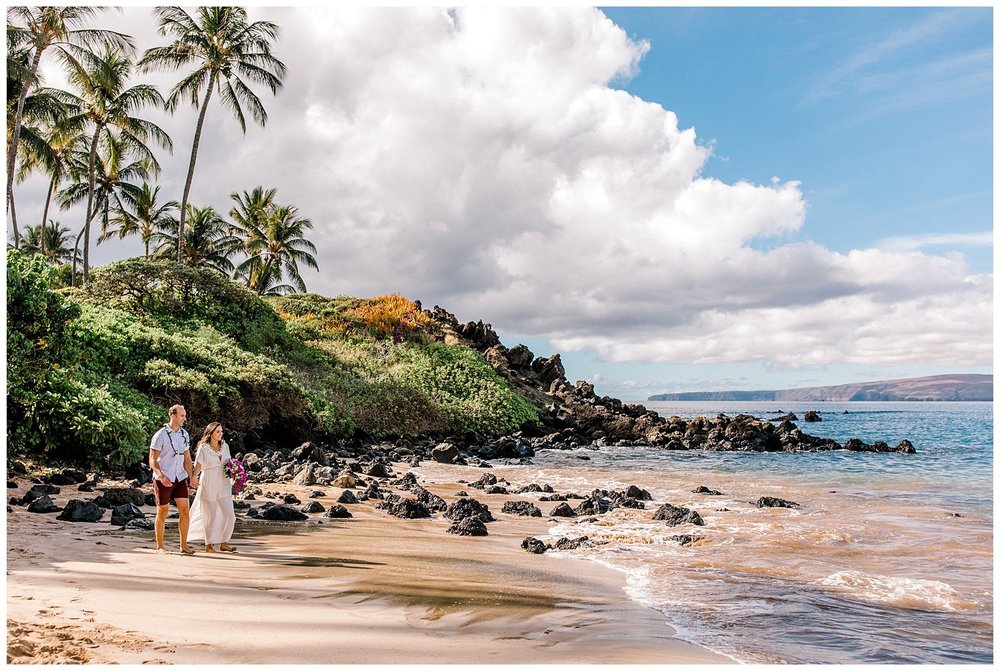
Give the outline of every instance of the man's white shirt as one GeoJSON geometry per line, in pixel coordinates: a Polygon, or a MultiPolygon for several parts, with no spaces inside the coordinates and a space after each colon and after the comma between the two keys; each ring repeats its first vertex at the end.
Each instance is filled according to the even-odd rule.
{"type": "Polygon", "coordinates": [[[184,467],[184,455],[189,449],[190,440],[188,432],[182,427],[175,432],[168,425],[164,425],[152,438],[150,449],[159,451],[157,463],[162,473],[166,475],[175,483],[187,478],[187,473],[184,467]]]}

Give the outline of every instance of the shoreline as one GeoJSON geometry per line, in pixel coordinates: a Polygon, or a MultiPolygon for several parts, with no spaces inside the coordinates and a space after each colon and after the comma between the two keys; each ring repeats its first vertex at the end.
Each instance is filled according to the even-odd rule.
{"type": "MultiPolygon", "coordinates": [[[[156,555],[151,532],[120,532],[106,522],[71,523],[16,508],[7,517],[8,663],[500,663],[734,663],[730,659],[676,638],[664,615],[627,597],[624,572],[580,558],[530,555],[519,547],[523,537],[546,534],[551,518],[516,517],[498,512],[509,496],[470,490],[470,495],[488,505],[498,521],[488,523],[489,537],[460,537],[444,532],[452,522],[439,516],[420,520],[397,519],[367,503],[349,505],[353,519],[312,518],[308,523],[261,523],[238,516],[234,540],[238,554],[156,555]],[[149,617],[165,606],[178,609],[182,617],[149,617]],[[162,579],[164,573],[179,576],[172,582],[162,579]]],[[[295,494],[304,502],[311,490],[322,489],[327,495],[316,499],[329,509],[343,489],[267,482],[267,489],[295,494]]],[[[462,483],[425,483],[426,488],[451,502],[462,483]]],[[[81,494],[66,486],[54,498],[60,505],[81,494]]],[[[178,544],[174,521],[167,528],[168,548],[178,544]]],[[[31,484],[19,478],[18,494],[31,484]]]]}

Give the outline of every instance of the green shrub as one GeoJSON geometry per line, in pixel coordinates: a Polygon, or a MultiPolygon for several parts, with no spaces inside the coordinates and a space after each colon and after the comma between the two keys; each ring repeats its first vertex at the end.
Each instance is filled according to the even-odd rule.
{"type": "Polygon", "coordinates": [[[228,336],[245,348],[255,352],[287,344],[288,336],[278,315],[254,293],[214,270],[188,267],[169,260],[129,259],[99,268],[93,272],[91,284],[80,292],[81,299],[120,309],[135,315],[154,318],[163,325],[187,328],[196,324],[207,325],[228,336]]]}

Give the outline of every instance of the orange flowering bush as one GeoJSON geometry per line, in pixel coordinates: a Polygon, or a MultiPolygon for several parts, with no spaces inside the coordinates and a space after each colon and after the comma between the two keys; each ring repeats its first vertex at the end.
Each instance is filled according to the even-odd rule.
{"type": "Polygon", "coordinates": [[[339,327],[345,332],[360,330],[377,339],[386,339],[390,337],[397,343],[410,339],[419,339],[423,335],[431,335],[435,325],[432,319],[414,302],[398,294],[392,294],[363,300],[359,306],[346,310],[344,314],[345,319],[338,324],[328,324],[327,328],[332,331],[339,327]]]}

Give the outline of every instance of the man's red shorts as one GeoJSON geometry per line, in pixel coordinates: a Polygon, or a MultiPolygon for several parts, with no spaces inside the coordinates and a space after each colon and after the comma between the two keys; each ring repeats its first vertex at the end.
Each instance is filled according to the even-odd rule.
{"type": "Polygon", "coordinates": [[[157,506],[165,506],[175,499],[189,499],[189,494],[188,479],[186,479],[174,483],[170,486],[164,486],[158,479],[154,481],[154,494],[157,506]]]}

